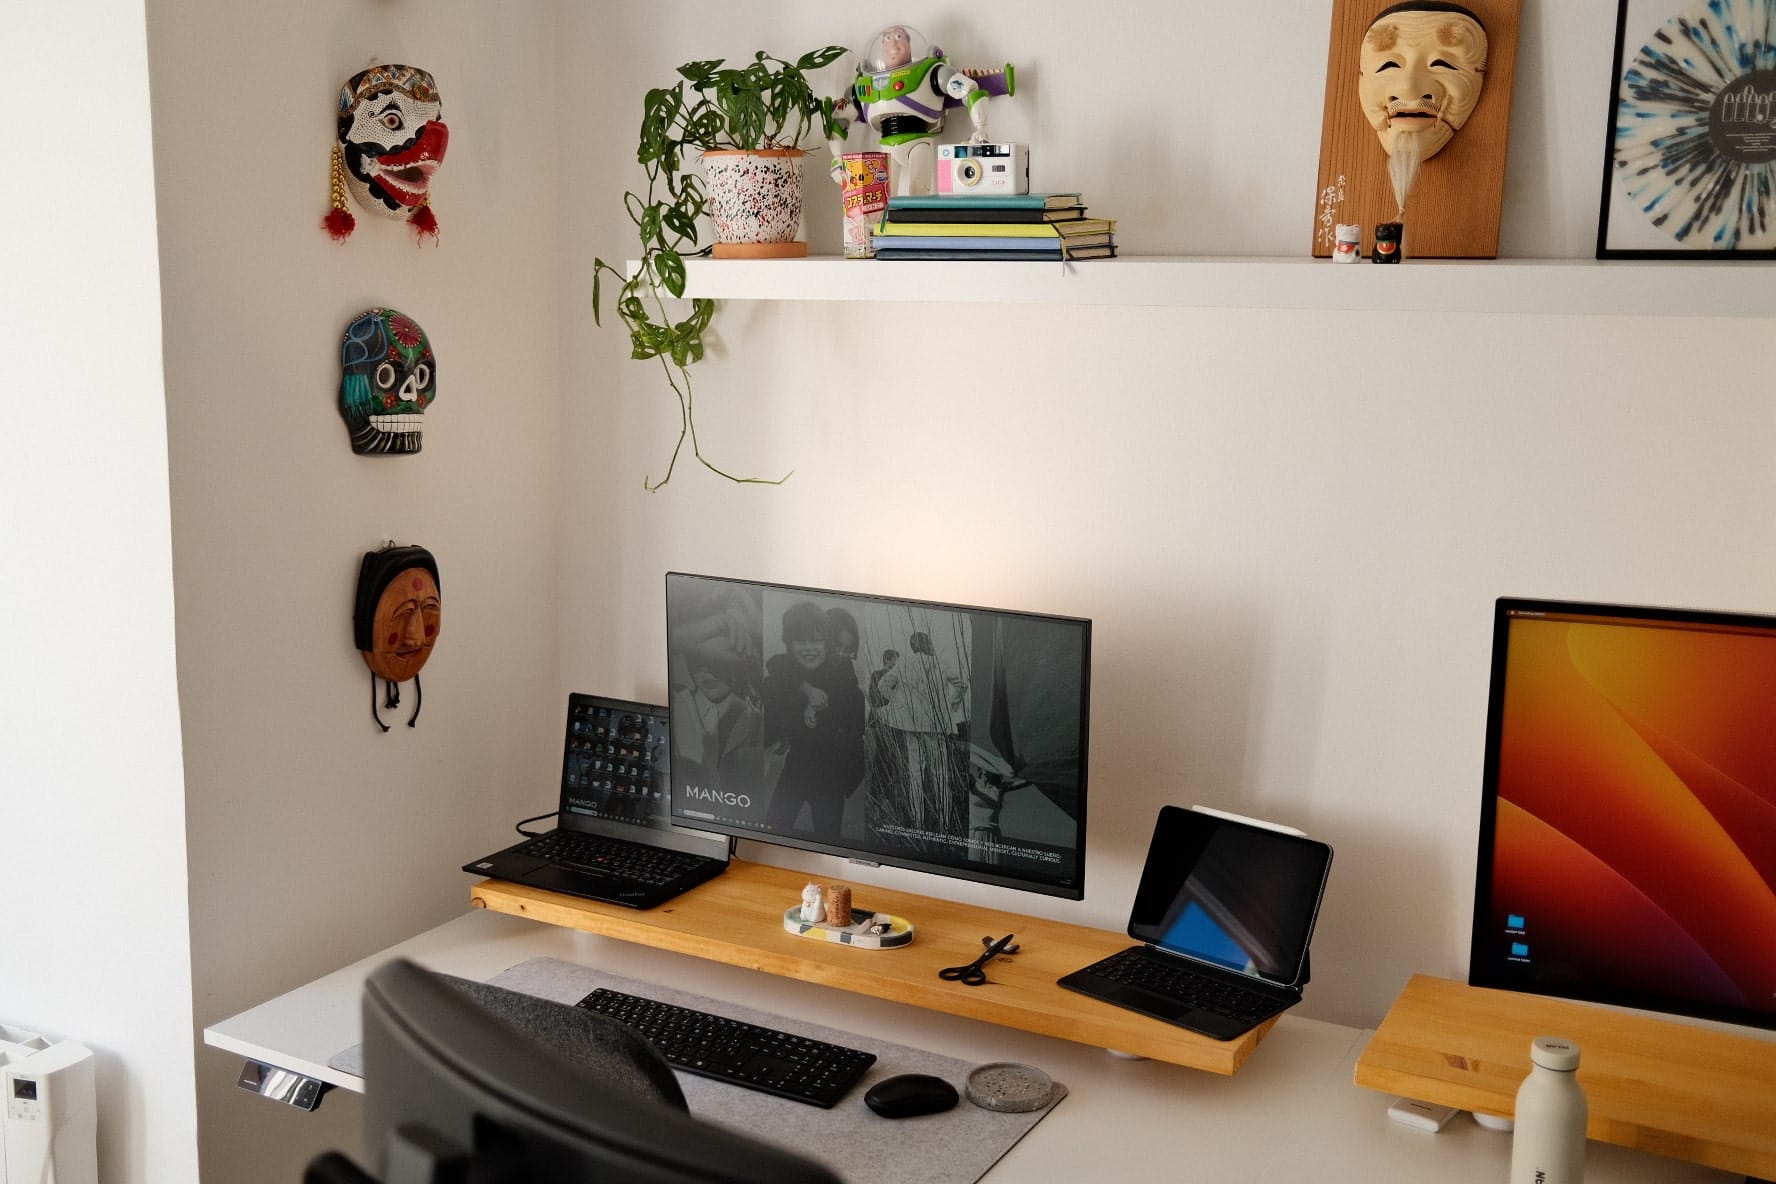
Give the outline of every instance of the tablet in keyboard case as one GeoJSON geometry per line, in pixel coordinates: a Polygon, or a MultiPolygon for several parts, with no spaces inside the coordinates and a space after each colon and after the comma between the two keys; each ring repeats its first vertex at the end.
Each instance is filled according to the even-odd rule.
{"type": "Polygon", "coordinates": [[[1166,806],[1160,810],[1126,931],[1142,944],[1063,977],[1058,985],[1219,1040],[1233,1040],[1299,1001],[1309,973],[1308,949],[1331,863],[1331,847],[1299,833],[1218,812],[1166,806]],[[1162,971],[1246,998],[1237,1007],[1214,1004],[1183,988],[1161,988],[1152,981],[1162,971]],[[1134,963],[1137,974],[1123,974],[1122,962],[1134,963]]]}

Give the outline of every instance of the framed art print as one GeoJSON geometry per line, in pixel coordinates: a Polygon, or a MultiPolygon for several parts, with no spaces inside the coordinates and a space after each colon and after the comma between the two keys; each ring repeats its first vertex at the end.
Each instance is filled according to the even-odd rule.
{"type": "Polygon", "coordinates": [[[1597,258],[1776,259],[1776,0],[1620,0],[1597,248],[1597,258]]]}

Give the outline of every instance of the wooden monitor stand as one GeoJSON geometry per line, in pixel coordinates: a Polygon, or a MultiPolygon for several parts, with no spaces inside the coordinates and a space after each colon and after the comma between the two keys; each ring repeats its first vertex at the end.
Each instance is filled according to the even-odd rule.
{"type": "Polygon", "coordinates": [[[782,923],[785,910],[799,902],[808,873],[735,860],[725,873],[656,909],[636,911],[488,879],[472,887],[471,903],[479,907],[773,974],[1230,1076],[1243,1064],[1275,1023],[1274,1019],[1234,1041],[1219,1042],[1058,987],[1055,980],[1133,943],[1126,935],[868,886],[854,886],[855,906],[907,918],[917,932],[912,944],[889,950],[860,949],[788,933],[782,923]],[[1000,937],[1015,932],[1019,952],[987,963],[988,984],[974,988],[938,978],[939,969],[971,962],[982,953],[981,937],[1000,937]]]}
{"type": "Polygon", "coordinates": [[[1574,1040],[1581,1048],[1580,1083],[1588,1096],[1588,1137],[1764,1179],[1776,1179],[1776,1042],[1558,999],[1473,986],[1420,974],[1411,979],[1357,1061],[1354,1080],[1361,1086],[1484,1114],[1511,1117],[1518,1087],[1530,1068],[1529,1046],[1537,1036],[1554,1035],[1574,1040]]]}

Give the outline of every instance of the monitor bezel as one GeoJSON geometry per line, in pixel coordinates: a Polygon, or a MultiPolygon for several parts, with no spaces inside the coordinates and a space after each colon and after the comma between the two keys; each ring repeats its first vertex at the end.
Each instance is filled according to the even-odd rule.
{"type": "MultiPolygon", "coordinates": [[[[940,611],[990,614],[1076,626],[1080,631],[1081,673],[1078,731],[1080,752],[1079,764],[1078,812],[1074,828],[1076,856],[1071,880],[1041,881],[1023,876],[999,875],[984,867],[960,867],[903,856],[832,844],[681,814],[677,793],[670,793],[670,811],[675,824],[762,843],[837,857],[865,866],[891,867],[1073,900],[1084,899],[1086,869],[1092,621],[1086,617],[1026,610],[1015,610],[871,592],[859,592],[735,576],[723,576],[672,570],[664,575],[667,597],[675,578],[745,585],[778,593],[801,594],[913,606],[940,611]]],[[[668,665],[671,669],[671,636],[668,622],[668,665]]],[[[669,771],[669,787],[676,790],[676,780],[669,771]]]]}
{"type": "Polygon", "coordinates": [[[1764,1012],[1692,999],[1631,990],[1610,990],[1607,984],[1587,983],[1565,990],[1524,983],[1504,974],[1486,947],[1492,905],[1491,876],[1495,846],[1504,701],[1512,621],[1526,617],[1569,617],[1634,624],[1714,627],[1767,633],[1776,638],[1776,617],[1744,612],[1628,605],[1501,596],[1494,605],[1489,695],[1468,968],[1468,985],[1554,998],[1624,1007],[1668,1015],[1719,1021],[1776,1031],[1776,1010],[1764,1012]]]}

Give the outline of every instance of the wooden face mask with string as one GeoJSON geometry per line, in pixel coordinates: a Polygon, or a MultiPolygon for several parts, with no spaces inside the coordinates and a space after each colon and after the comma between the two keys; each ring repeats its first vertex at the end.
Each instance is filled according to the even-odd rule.
{"type": "Polygon", "coordinates": [[[415,726],[423,699],[418,676],[431,654],[441,628],[441,599],[437,563],[429,551],[419,546],[389,547],[365,554],[360,569],[354,613],[354,640],[371,673],[373,717],[384,732],[388,730],[378,714],[375,682],[380,677],[385,681],[384,707],[399,706],[399,682],[414,681],[415,705],[407,726],[415,726]]]}

